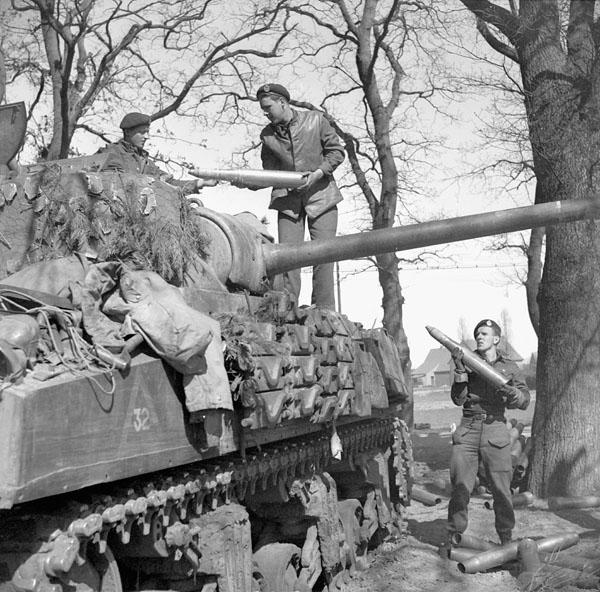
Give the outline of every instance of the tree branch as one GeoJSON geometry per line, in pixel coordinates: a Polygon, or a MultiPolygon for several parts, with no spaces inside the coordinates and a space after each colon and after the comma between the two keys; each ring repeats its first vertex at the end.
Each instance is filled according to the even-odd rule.
{"type": "Polygon", "coordinates": [[[381,33],[378,32],[378,25],[373,26],[373,30],[375,34],[375,42],[370,63],[368,69],[367,79],[371,80],[379,52],[380,49],[389,31],[389,27],[392,19],[396,15],[398,8],[398,0],[394,0],[390,9],[383,22],[381,33]]]}
{"type": "Polygon", "coordinates": [[[359,38],[359,31],[354,19],[352,17],[344,0],[332,0],[332,3],[337,5],[339,9],[343,19],[349,31],[353,34],[355,38],[359,38]]]}
{"type": "Polygon", "coordinates": [[[238,56],[247,55],[251,55],[263,58],[276,57],[279,46],[291,31],[287,30],[281,33],[274,45],[270,51],[262,51],[254,49],[241,49],[230,52],[224,51],[233,44],[237,43],[241,38],[245,39],[247,35],[242,36],[231,41],[226,42],[216,47],[205,59],[202,65],[187,80],[184,84],[182,89],[168,106],[155,113],[151,117],[152,121],[165,117],[178,109],[200,76],[219,63],[226,61],[238,56]],[[223,51],[223,55],[216,57],[219,51],[223,51]]]}
{"type": "Polygon", "coordinates": [[[495,27],[516,47],[519,31],[519,18],[509,11],[487,0],[460,0],[464,6],[478,18],[495,27]]]}
{"type": "Polygon", "coordinates": [[[79,129],[82,129],[102,139],[102,140],[108,144],[111,143],[111,139],[109,137],[95,129],[86,124],[82,123],[79,123],[75,126],[79,129]]]}
{"type": "Polygon", "coordinates": [[[516,63],[519,63],[518,54],[514,48],[504,43],[495,36],[489,28],[486,22],[479,18],[476,21],[478,31],[489,45],[495,50],[510,59],[516,63]]]}

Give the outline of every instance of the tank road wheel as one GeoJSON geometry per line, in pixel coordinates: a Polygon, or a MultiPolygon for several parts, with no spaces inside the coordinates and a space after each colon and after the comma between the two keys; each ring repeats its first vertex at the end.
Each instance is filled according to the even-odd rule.
{"type": "Polygon", "coordinates": [[[256,566],[256,570],[260,575],[258,579],[260,583],[260,592],[296,592],[300,590],[298,580],[298,572],[301,555],[301,549],[295,545],[284,543],[272,543],[264,546],[254,553],[253,559],[256,566]]]}

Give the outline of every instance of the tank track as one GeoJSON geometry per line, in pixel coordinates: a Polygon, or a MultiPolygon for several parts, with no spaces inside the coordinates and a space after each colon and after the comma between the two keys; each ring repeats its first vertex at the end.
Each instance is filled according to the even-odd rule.
{"type": "MultiPolygon", "coordinates": [[[[35,551],[14,573],[12,583],[16,588],[33,592],[61,592],[61,586],[50,582],[64,575],[74,566],[84,563],[89,542],[96,545],[96,553],[106,553],[108,538],[117,536],[120,545],[128,545],[134,526],[146,535],[156,531],[159,538],[163,538],[170,553],[180,556],[184,554],[194,563],[194,555],[201,558],[197,543],[198,533],[186,523],[192,518],[209,512],[232,501],[242,502],[246,495],[275,487],[283,492],[297,478],[324,471],[332,461],[329,431],[293,439],[249,451],[245,458],[237,454],[221,457],[219,464],[201,463],[147,476],[142,480],[129,480],[112,484],[103,491],[101,486],[82,492],[76,497],[71,497],[47,513],[36,507],[34,514],[27,505],[6,519],[3,534],[0,539],[0,557],[5,553],[35,551]],[[35,524],[33,531],[24,525],[35,524]]],[[[361,457],[370,451],[392,446],[400,451],[406,439],[395,418],[386,417],[338,427],[346,461],[351,466],[360,467],[361,457]]]]}

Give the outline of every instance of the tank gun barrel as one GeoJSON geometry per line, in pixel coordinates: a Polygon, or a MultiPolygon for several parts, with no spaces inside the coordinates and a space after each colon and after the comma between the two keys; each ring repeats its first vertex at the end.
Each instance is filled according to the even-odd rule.
{"type": "Polygon", "coordinates": [[[302,185],[305,181],[302,173],[291,171],[264,170],[242,169],[204,169],[196,168],[189,171],[191,175],[204,179],[218,180],[227,181],[231,183],[243,185],[250,187],[261,188],[271,187],[278,188],[296,188],[302,185]]]}
{"type": "Polygon", "coordinates": [[[508,232],[590,218],[600,217],[600,201],[591,199],[555,201],[528,206],[397,227],[375,230],[327,239],[311,241],[300,244],[286,244],[266,245],[264,254],[267,272],[270,276],[301,267],[350,259],[459,241],[508,232]]]}

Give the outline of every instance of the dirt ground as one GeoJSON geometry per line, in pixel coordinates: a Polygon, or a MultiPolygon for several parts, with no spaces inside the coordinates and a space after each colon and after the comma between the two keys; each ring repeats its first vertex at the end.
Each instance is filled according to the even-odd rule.
{"type": "MultiPolygon", "coordinates": [[[[425,412],[415,414],[416,423],[425,418],[433,426],[429,429],[415,430],[413,440],[416,465],[416,485],[441,497],[443,502],[431,508],[413,500],[407,515],[407,534],[394,542],[387,542],[369,554],[370,565],[367,571],[355,573],[346,592],[479,592],[489,590],[496,592],[513,592],[521,590],[560,590],[574,592],[585,589],[600,589],[594,576],[591,582],[575,581],[578,573],[555,567],[551,575],[540,577],[536,586],[521,587],[516,578],[519,572],[517,561],[483,573],[475,574],[461,574],[455,562],[440,556],[439,547],[446,539],[446,523],[449,489],[443,485],[449,481],[450,429],[439,424],[454,422],[457,410],[428,408],[425,412]]],[[[516,526],[512,536],[516,539],[541,537],[576,531],[580,536],[580,542],[570,549],[562,551],[560,555],[572,555],[589,558],[600,566],[600,508],[551,512],[544,500],[536,500],[532,506],[516,509],[516,526]]],[[[470,513],[468,533],[496,542],[493,511],[486,509],[484,505],[489,496],[473,496],[469,508],[470,513]]],[[[530,424],[532,411],[527,415],[521,415],[518,419],[530,424]]],[[[552,556],[544,558],[545,562],[553,562],[552,556]]]]}

